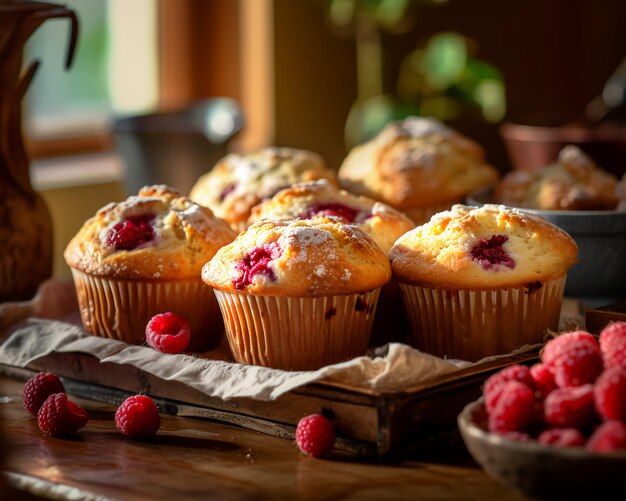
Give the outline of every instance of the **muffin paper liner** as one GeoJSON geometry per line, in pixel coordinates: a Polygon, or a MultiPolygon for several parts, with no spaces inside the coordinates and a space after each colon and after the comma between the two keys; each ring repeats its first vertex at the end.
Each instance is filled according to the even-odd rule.
{"type": "Polygon", "coordinates": [[[94,335],[123,341],[133,344],[144,344],[146,324],[154,315],[170,311],[185,318],[190,325],[191,333],[190,343],[187,351],[204,351],[216,345],[224,330],[219,308],[213,290],[205,285],[200,278],[170,281],[117,280],[89,275],[72,268],[82,321],[86,330],[94,335]]]}
{"type": "Polygon", "coordinates": [[[557,332],[566,276],[561,278],[544,282],[541,288],[532,290],[527,287],[510,288],[493,290],[458,290],[429,288],[400,283],[403,302],[409,318],[409,331],[408,344],[435,356],[474,361],[487,356],[510,352],[526,344],[542,343],[547,328],[557,332]]]}
{"type": "Polygon", "coordinates": [[[224,320],[227,338],[235,360],[242,363],[287,370],[311,370],[366,354],[380,289],[352,295],[316,297],[290,297],[256,296],[243,293],[215,291],[224,320]]]}

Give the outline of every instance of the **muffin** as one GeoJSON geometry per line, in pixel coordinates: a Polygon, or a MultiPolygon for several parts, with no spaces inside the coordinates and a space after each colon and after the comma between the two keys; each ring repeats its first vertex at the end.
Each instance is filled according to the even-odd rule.
{"type": "Polygon", "coordinates": [[[483,148],[477,143],[431,118],[410,117],[402,121],[390,123],[372,140],[351,150],[338,171],[339,185],[353,193],[367,196],[388,204],[405,213],[417,224],[425,223],[434,213],[448,209],[455,203],[462,202],[469,193],[481,187],[495,184],[498,178],[497,170],[485,163],[483,148]]]}
{"type": "Polygon", "coordinates": [[[281,220],[310,219],[320,215],[337,218],[342,222],[356,225],[363,231],[372,237],[385,252],[389,252],[394,242],[402,235],[416,226],[407,216],[387,205],[366,197],[353,195],[338,188],[327,180],[318,180],[309,182],[299,183],[278,192],[275,196],[253,208],[249,220],[249,224],[265,219],[281,220]]]}
{"type": "MultiPolygon", "coordinates": [[[[250,223],[265,219],[306,219],[321,215],[336,218],[344,223],[357,225],[360,229],[372,237],[387,254],[396,240],[405,233],[416,226],[407,216],[387,205],[366,197],[353,195],[334,186],[326,180],[319,180],[294,185],[279,192],[271,199],[255,207],[249,220],[250,223]]],[[[401,301],[399,289],[395,281],[390,281],[382,288],[370,340],[370,346],[378,346],[391,342],[402,341],[406,335],[408,324],[401,301]]]]}
{"type": "Polygon", "coordinates": [[[578,147],[570,145],[561,151],[556,162],[538,171],[515,170],[506,175],[498,184],[494,197],[495,201],[509,206],[541,210],[612,210],[618,205],[617,179],[614,175],[600,168],[584,153],[578,147]]]}
{"type": "Polygon", "coordinates": [[[390,279],[391,271],[387,255],[370,237],[355,226],[343,224],[335,219],[321,216],[313,219],[292,221],[266,220],[255,223],[232,243],[219,250],[203,269],[202,276],[205,283],[214,289],[224,318],[228,341],[234,357],[238,362],[288,370],[310,370],[365,354],[380,290],[390,279]]]}
{"type": "Polygon", "coordinates": [[[149,186],[140,190],[138,196],[131,196],[125,201],[107,205],[85,223],[66,248],[64,257],[72,272],[77,292],[81,316],[85,329],[95,335],[137,344],[144,343],[146,323],[156,314],[170,311],[185,318],[191,327],[190,351],[206,350],[216,344],[223,332],[223,324],[213,291],[203,285],[200,275],[203,264],[216,254],[219,248],[233,241],[236,235],[225,221],[215,217],[210,210],[192,202],[167,186],[149,186]]]}
{"type": "Polygon", "coordinates": [[[577,261],[578,250],[574,241],[568,234],[540,217],[502,206],[486,205],[478,209],[455,204],[451,210],[433,216],[429,222],[407,233],[396,242],[390,253],[393,276],[399,281],[404,303],[410,319],[410,343],[419,349],[437,356],[475,361],[486,356],[507,353],[526,344],[540,343],[547,329],[557,330],[567,270],[577,261]]]}
{"type": "Polygon", "coordinates": [[[190,193],[190,199],[211,209],[215,214],[228,222],[235,231],[244,231],[247,227],[247,221],[253,207],[265,199],[269,198],[282,189],[298,182],[322,179],[327,179],[336,184],[336,175],[332,170],[328,169],[320,156],[308,151],[291,148],[279,148],[271,147],[248,155],[229,154],[218,162],[215,167],[196,182],[190,193]]]}

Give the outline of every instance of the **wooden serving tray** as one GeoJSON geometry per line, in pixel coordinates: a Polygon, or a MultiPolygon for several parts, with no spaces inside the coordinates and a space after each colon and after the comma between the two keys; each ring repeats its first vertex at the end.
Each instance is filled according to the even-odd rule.
{"type": "Polygon", "coordinates": [[[293,439],[296,424],[301,417],[314,413],[323,413],[332,419],[338,436],[337,447],[361,455],[379,458],[399,458],[426,447],[431,442],[444,439],[457,432],[456,418],[466,404],[479,398],[484,379],[504,367],[515,363],[532,364],[538,360],[537,348],[525,352],[466,368],[399,391],[387,392],[337,383],[318,382],[291,391],[272,401],[262,401],[246,398],[222,399],[208,396],[177,381],[166,381],[132,366],[101,362],[93,356],[80,353],[52,353],[33,362],[24,369],[0,364],[0,372],[24,380],[39,371],[52,371],[61,376],[68,393],[75,396],[119,405],[128,396],[141,392],[154,397],[163,413],[225,422],[284,438],[293,439]]]}

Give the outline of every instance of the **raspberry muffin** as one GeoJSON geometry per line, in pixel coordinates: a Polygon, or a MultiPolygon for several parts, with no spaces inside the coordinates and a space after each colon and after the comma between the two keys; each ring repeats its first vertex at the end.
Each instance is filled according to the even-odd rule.
{"type": "Polygon", "coordinates": [[[190,194],[192,200],[211,209],[219,217],[223,218],[237,231],[245,231],[252,208],[263,200],[270,198],[280,190],[298,182],[325,179],[336,184],[336,174],[327,168],[322,158],[318,155],[309,151],[291,148],[282,148],[270,147],[251,154],[229,154],[217,163],[213,169],[198,180],[193,187],[190,194]]]}
{"type": "MultiPolygon", "coordinates": [[[[366,197],[353,195],[338,188],[324,179],[311,182],[300,183],[280,191],[271,199],[255,207],[249,221],[251,223],[264,219],[306,219],[321,215],[336,218],[344,223],[357,225],[360,229],[372,237],[387,254],[396,240],[405,233],[416,226],[407,216],[387,205],[366,197]]],[[[397,284],[391,280],[383,288],[380,295],[370,342],[370,346],[378,346],[390,342],[402,341],[406,334],[408,327],[397,284]]]]}
{"type": "Polygon", "coordinates": [[[215,217],[210,210],[192,202],[167,186],[148,186],[123,202],[109,204],[86,222],[66,248],[64,257],[72,272],[77,291],[81,315],[85,329],[95,335],[116,339],[135,344],[142,344],[145,339],[146,323],[156,314],[170,311],[185,318],[191,326],[190,351],[205,350],[216,344],[224,330],[214,293],[201,282],[200,273],[203,265],[223,246],[233,241],[236,236],[225,221],[215,217]]]}
{"type": "Polygon", "coordinates": [[[617,178],[612,174],[600,168],[584,153],[577,146],[567,146],[560,153],[557,162],[538,171],[515,170],[505,176],[497,186],[494,198],[499,203],[516,207],[543,210],[612,210],[618,205],[617,178]]]}
{"type": "Polygon", "coordinates": [[[434,213],[451,208],[454,203],[462,202],[469,193],[481,187],[495,184],[498,178],[497,170],[486,164],[482,147],[472,140],[431,118],[410,117],[402,121],[390,123],[371,141],[353,148],[344,161],[338,172],[339,181],[342,187],[353,193],[367,196],[384,202],[407,214],[417,224],[425,223],[434,213]]]}
{"type": "Polygon", "coordinates": [[[335,219],[321,216],[308,220],[282,221],[261,221],[254,224],[231,244],[224,247],[206,264],[202,272],[203,281],[214,289],[224,318],[228,341],[235,359],[239,362],[287,370],[310,370],[365,354],[380,290],[390,279],[391,271],[387,255],[370,237],[355,226],[343,224],[335,219]]]}
{"type": "Polygon", "coordinates": [[[387,205],[366,197],[353,195],[338,188],[327,180],[320,180],[311,182],[299,183],[280,191],[272,198],[254,207],[249,222],[251,224],[263,219],[280,220],[309,219],[322,215],[337,219],[347,224],[353,224],[369,235],[388,253],[394,242],[402,235],[416,226],[407,216],[387,205]]]}
{"type": "Polygon", "coordinates": [[[507,353],[526,344],[540,343],[547,329],[557,330],[567,270],[577,261],[578,250],[574,241],[568,234],[540,217],[501,206],[487,205],[477,209],[456,204],[451,210],[435,215],[429,222],[407,233],[396,242],[390,253],[393,275],[399,281],[404,303],[411,322],[410,343],[422,350],[437,356],[475,361],[485,356],[507,353]]]}

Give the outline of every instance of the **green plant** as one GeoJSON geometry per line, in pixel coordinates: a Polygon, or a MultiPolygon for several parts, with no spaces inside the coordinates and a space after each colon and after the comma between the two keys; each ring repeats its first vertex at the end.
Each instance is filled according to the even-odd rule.
{"type": "Polygon", "coordinates": [[[492,123],[501,121],[506,111],[505,86],[503,76],[493,65],[476,57],[477,45],[474,41],[456,32],[443,32],[431,36],[404,57],[397,79],[385,69],[385,56],[381,39],[383,33],[404,33],[414,27],[418,6],[428,4],[442,4],[449,0],[328,0],[327,11],[331,24],[338,33],[354,37],[357,51],[357,98],[348,115],[345,131],[347,148],[362,142],[377,134],[389,121],[412,115],[430,116],[443,120],[450,120],[466,115],[471,115],[492,123]]]}

